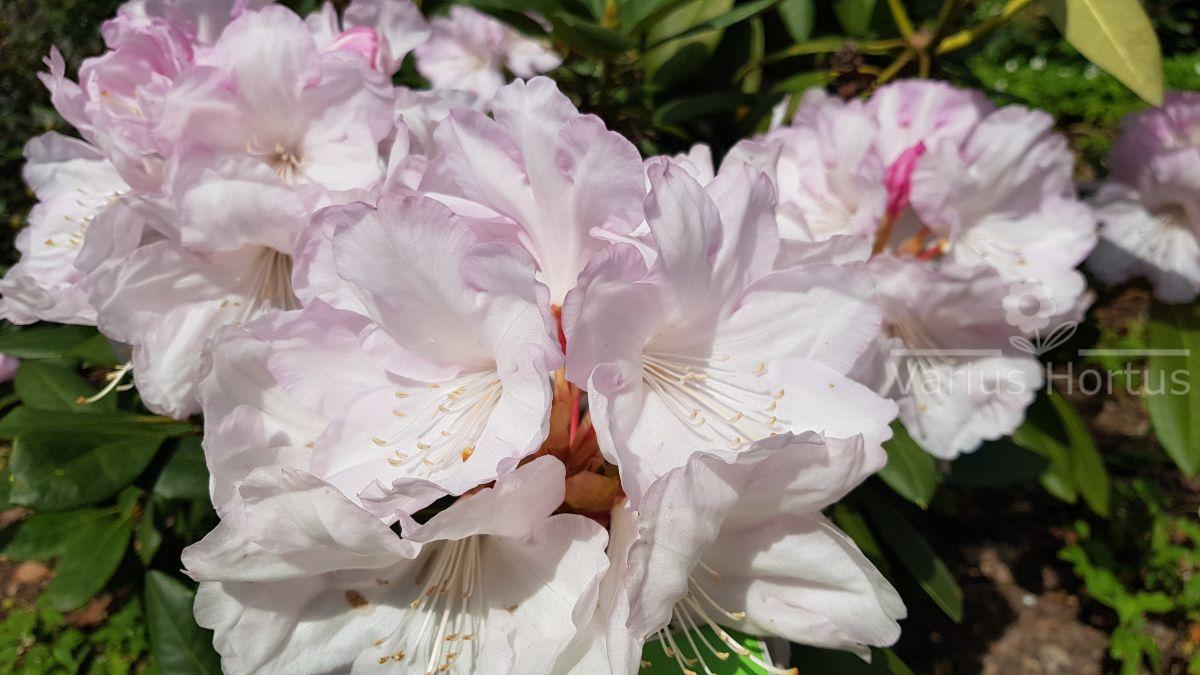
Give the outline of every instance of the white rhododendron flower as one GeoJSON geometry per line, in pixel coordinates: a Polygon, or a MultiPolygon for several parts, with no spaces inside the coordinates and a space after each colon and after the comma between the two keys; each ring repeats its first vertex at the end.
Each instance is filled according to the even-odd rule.
{"type": "MultiPolygon", "coordinates": [[[[1077,267],[1095,242],[1094,217],[1074,196],[1071,155],[1046,115],[934,82],[900,81],[853,102],[810,91],[791,120],[734,146],[718,166],[706,144],[674,156],[643,157],[633,142],[581,110],[546,76],[563,58],[492,17],[462,6],[428,19],[411,0],[329,2],[306,18],[267,0],[131,0],[102,28],[107,52],[85,62],[72,82],[57,51],[48,59],[50,100],[81,138],[51,133],[28,142],[25,178],[39,201],[17,243],[22,256],[0,283],[0,314],[12,322],[90,323],[131,354],[103,395],[130,369],[145,406],[176,419],[202,414],[210,497],[221,523],[182,555],[187,574],[200,583],[194,616],[211,630],[226,672],[638,673],[645,645],[656,640],[683,673],[709,673],[718,661],[741,659],[768,673],[795,672],[745,649],[746,635],[868,654],[897,640],[904,603],[854,543],[821,514],[883,467],[895,417],[928,452],[947,460],[1014,431],[1042,382],[1039,334],[1077,320],[1089,300],[1077,267]]],[[[1113,181],[1096,196],[1106,243],[1096,260],[1112,278],[1147,273],[1165,299],[1189,299],[1197,290],[1196,102],[1182,95],[1133,122],[1115,152],[1113,181]]]]}
{"type": "Polygon", "coordinates": [[[1162,108],[1135,114],[1124,122],[1122,134],[1110,152],[1111,179],[1101,187],[1092,201],[1100,226],[1100,243],[1089,262],[1089,269],[1105,283],[1120,283],[1136,276],[1145,276],[1153,284],[1155,296],[1165,303],[1184,303],[1192,301],[1200,291],[1200,94],[1192,92],[1168,93],[1162,108]]]}
{"type": "MultiPolygon", "coordinates": [[[[978,94],[933,81],[899,81],[880,88],[866,101],[841,102],[820,92],[809,92],[790,123],[759,138],[740,142],[725,159],[758,165],[772,177],[778,192],[779,235],[790,242],[825,242],[825,252],[841,261],[866,260],[879,289],[875,300],[884,313],[884,335],[855,368],[853,375],[899,402],[902,419],[926,451],[948,459],[1015,430],[1042,381],[1033,351],[1013,351],[1014,339],[1030,345],[1021,335],[1079,320],[1090,299],[1083,276],[1076,269],[1096,244],[1095,218],[1076,197],[1072,180],[1073,157],[1047,115],[1017,106],[996,109],[978,94]],[[1036,323],[1012,314],[1013,290],[1033,286],[1054,315],[1038,314],[1036,323]]],[[[810,257],[812,249],[786,248],[788,255],[810,257]]]]}

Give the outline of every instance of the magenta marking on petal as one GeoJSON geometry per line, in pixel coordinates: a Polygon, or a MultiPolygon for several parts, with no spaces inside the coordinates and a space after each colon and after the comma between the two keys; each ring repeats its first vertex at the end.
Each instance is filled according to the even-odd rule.
{"type": "Polygon", "coordinates": [[[926,145],[920,140],[917,144],[904,151],[886,170],[885,181],[888,195],[887,212],[888,217],[896,217],[908,206],[912,175],[917,162],[926,151],[926,145]]]}

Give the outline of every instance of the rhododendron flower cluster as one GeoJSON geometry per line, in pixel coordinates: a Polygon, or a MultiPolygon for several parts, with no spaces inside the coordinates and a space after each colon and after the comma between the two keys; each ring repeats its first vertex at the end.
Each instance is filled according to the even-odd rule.
{"type": "Polygon", "coordinates": [[[994,108],[976,94],[925,81],[884,86],[865,103],[809,94],[790,123],[734,147],[717,170],[707,149],[644,160],[631,142],[573,104],[544,73],[561,63],[554,51],[471,9],[427,20],[409,0],[355,0],[340,14],[330,4],[307,18],[265,1],[132,0],[103,29],[109,52],[85,62],[74,82],[54,52],[45,78],[55,105],[82,138],[48,134],[28,143],[26,178],[40,201],[18,243],[24,256],[0,284],[5,318],[91,324],[133,350],[129,370],[151,410],[180,419],[200,412],[218,527],[183,553],[185,571],[201,584],[194,609],[230,672],[447,671],[633,673],[647,640],[661,640],[682,672],[701,672],[735,654],[772,673],[789,672],[744,648],[735,632],[857,652],[896,641],[905,609],[896,592],[850,539],[820,513],[884,466],[896,416],[930,453],[950,458],[1015,429],[1041,381],[1036,359],[1013,339],[1078,316],[1088,303],[1078,265],[1096,239],[1092,213],[1073,196],[1071,155],[1045,115],[1019,107],[994,108]],[[389,79],[411,55],[432,90],[396,88],[389,79]],[[1049,310],[1029,315],[1011,302],[1015,285],[1045,299],[1049,310]],[[954,386],[929,390],[908,386],[932,378],[954,386]],[[1021,384],[972,390],[975,380],[1021,384]]]}
{"type": "Polygon", "coordinates": [[[1193,92],[1169,92],[1162,107],[1133,115],[1124,121],[1122,133],[1109,154],[1110,179],[1100,187],[1092,201],[1100,224],[1100,242],[1089,262],[1089,269],[1101,280],[1108,283],[1120,283],[1141,275],[1149,279],[1159,300],[1169,303],[1191,302],[1200,292],[1200,94],[1193,92]]]}
{"type": "Polygon", "coordinates": [[[816,90],[808,93],[789,124],[734,147],[726,161],[745,161],[766,169],[778,189],[777,221],[785,244],[819,245],[840,259],[864,261],[875,284],[875,302],[884,314],[884,330],[852,375],[900,403],[900,418],[913,438],[932,454],[946,459],[978,448],[982,442],[1009,434],[1019,425],[1042,379],[1033,344],[1022,334],[1078,320],[1089,301],[1083,276],[1076,269],[1095,245],[1095,218],[1077,198],[1072,180],[1073,157],[1047,115],[1015,105],[997,109],[978,94],[934,81],[901,81],[879,88],[869,100],[842,102],[816,90]],[[1022,301],[1039,300],[1039,306],[1025,310],[1022,301]]]}

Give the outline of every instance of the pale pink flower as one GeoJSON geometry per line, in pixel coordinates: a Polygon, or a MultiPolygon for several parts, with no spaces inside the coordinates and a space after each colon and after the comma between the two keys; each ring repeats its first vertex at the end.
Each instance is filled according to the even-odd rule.
{"type": "Polygon", "coordinates": [[[539,447],[547,435],[552,394],[548,375],[562,360],[545,288],[534,280],[535,268],[529,255],[517,244],[489,240],[468,222],[434,200],[418,197],[384,197],[377,210],[362,204],[331,208],[318,215],[316,228],[334,220],[329,260],[305,268],[342,284],[343,312],[315,302],[278,334],[269,367],[280,383],[300,401],[333,421],[314,448],[314,471],[385,518],[394,510],[412,511],[445,494],[460,494],[509,470],[539,447]]]}
{"type": "Polygon", "coordinates": [[[681,668],[701,672],[725,659],[722,654],[737,654],[771,673],[795,673],[760,661],[726,633],[726,627],[754,635],[781,637],[795,642],[867,654],[867,645],[890,646],[901,634],[897,621],[906,615],[899,595],[846,535],[820,514],[822,509],[837,501],[887,461],[882,449],[865,447],[861,438],[835,440],[808,433],[797,436],[786,434],[762,441],[741,453],[699,452],[649,485],[637,514],[637,537],[628,554],[630,608],[628,626],[634,635],[658,635],[675,654],[681,668]],[[666,626],[691,631],[708,626],[718,641],[691,635],[670,635],[666,626]],[[686,665],[689,658],[704,662],[705,666],[686,665]]]}
{"type": "Polygon", "coordinates": [[[40,201],[29,214],[29,224],[17,235],[16,246],[22,257],[0,281],[0,315],[15,323],[26,324],[41,320],[75,324],[96,324],[96,314],[87,297],[88,271],[76,266],[93,223],[118,220],[120,207],[115,206],[129,188],[116,169],[97,148],[83,141],[51,132],[31,140],[25,147],[26,165],[22,175],[40,201]]]}
{"type": "Polygon", "coordinates": [[[13,379],[21,363],[20,359],[6,354],[0,354],[0,382],[8,382],[13,379]]]}
{"type": "Polygon", "coordinates": [[[1100,222],[1100,242],[1089,263],[1089,269],[1105,283],[1121,283],[1135,276],[1145,276],[1152,282],[1156,298],[1163,302],[1180,303],[1191,302],[1200,292],[1200,95],[1193,92],[1174,92],[1167,95],[1163,107],[1133,115],[1123,123],[1122,135],[1114,145],[1109,157],[1111,179],[1101,186],[1091,203],[1100,222]]]}
{"type": "Polygon", "coordinates": [[[490,100],[508,80],[507,72],[521,78],[529,78],[552,70],[560,65],[562,58],[541,44],[522,35],[502,22],[469,7],[454,4],[447,15],[431,20],[432,32],[428,40],[415,48],[418,71],[431,82],[434,88],[470,91],[484,101],[490,100]]]}
{"type": "Polygon", "coordinates": [[[593,255],[606,247],[609,239],[632,232],[642,221],[641,206],[645,191],[641,159],[635,147],[620,135],[606,129],[599,117],[581,114],[548,78],[535,78],[527,82],[517,81],[501,89],[492,101],[494,120],[476,111],[454,109],[433,135],[440,152],[427,169],[420,190],[448,203],[462,214],[495,221],[496,236],[518,239],[537,260],[541,280],[549,287],[552,303],[560,305],[593,255]]]}
{"type": "Polygon", "coordinates": [[[307,673],[376,669],[386,664],[417,672],[436,672],[446,666],[462,672],[548,672],[595,609],[597,584],[607,568],[604,529],[585,517],[568,514],[552,515],[564,497],[564,468],[558,460],[544,456],[500,478],[495,485],[467,496],[421,525],[408,516],[401,517],[402,538],[325,482],[296,469],[260,468],[240,484],[238,506],[227,511],[217,529],[185,551],[183,560],[189,574],[201,582],[195,606],[196,621],[216,632],[214,641],[226,672],[307,673]]]}
{"type": "Polygon", "coordinates": [[[884,313],[884,336],[855,368],[855,376],[899,403],[900,417],[911,437],[931,454],[946,460],[977,449],[985,441],[1011,434],[1024,419],[1024,413],[1042,384],[1042,370],[1034,355],[1015,350],[1009,338],[1022,335],[1019,326],[1009,321],[1003,306],[1009,294],[1009,284],[995,271],[985,267],[963,268],[950,264],[935,266],[910,258],[885,256],[873,259],[868,266],[877,285],[878,302],[884,313]]]}
{"type": "Polygon", "coordinates": [[[300,306],[291,286],[294,244],[314,208],[365,195],[384,179],[384,164],[378,147],[392,131],[392,89],[381,76],[365,67],[358,56],[336,52],[321,54],[300,18],[281,6],[244,13],[227,27],[205,56],[207,64],[190,69],[167,95],[156,134],[173,148],[159,192],[140,196],[136,208],[161,237],[142,246],[123,264],[97,276],[90,292],[103,333],[134,346],[134,376],[144,400],[152,410],[181,418],[198,411],[194,390],[203,350],[222,325],[244,323],[265,312],[300,306]]]}
{"type": "Polygon", "coordinates": [[[872,449],[888,437],[895,406],[845,375],[879,332],[880,312],[871,303],[873,288],[864,269],[830,264],[816,264],[779,269],[774,266],[780,251],[771,186],[766,177],[746,165],[728,165],[703,189],[686,171],[664,159],[649,169],[652,188],[644,206],[655,258],[649,262],[637,245],[613,244],[589,264],[563,310],[569,380],[588,390],[590,410],[602,452],[621,468],[622,483],[636,509],[645,487],[660,475],[683,464],[693,452],[715,449],[740,450],[760,439],[789,431],[819,431],[838,438],[864,435],[872,449]]]}

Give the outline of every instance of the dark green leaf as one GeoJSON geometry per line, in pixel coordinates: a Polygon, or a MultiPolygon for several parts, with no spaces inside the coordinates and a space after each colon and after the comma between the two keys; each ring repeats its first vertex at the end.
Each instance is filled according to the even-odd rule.
{"type": "Polygon", "coordinates": [[[847,34],[858,36],[864,36],[870,33],[872,20],[875,10],[876,0],[834,0],[833,10],[839,24],[847,34]]]}
{"type": "Polygon", "coordinates": [[[90,509],[56,513],[38,513],[5,529],[3,533],[3,542],[0,546],[0,554],[12,559],[48,561],[61,555],[71,536],[77,532],[90,529],[96,522],[104,520],[112,516],[115,510],[109,509],[90,509]]]}
{"type": "Polygon", "coordinates": [[[176,421],[165,417],[116,411],[112,412],[101,412],[85,415],[65,415],[58,411],[37,409],[29,406],[22,406],[12,411],[0,421],[0,438],[11,438],[28,433],[53,432],[73,433],[85,438],[96,440],[111,440],[127,438],[164,438],[184,435],[194,431],[195,427],[189,423],[176,421]]]}
{"type": "Polygon", "coordinates": [[[1073,475],[1077,489],[1091,509],[1101,516],[1108,516],[1110,507],[1110,481],[1102,460],[1091,436],[1083,421],[1067,401],[1051,387],[1047,389],[1049,399],[1059,418],[1060,423],[1065,431],[1069,447],[1072,452],[1073,475]]]}
{"type": "Polygon", "coordinates": [[[894,556],[936,604],[955,622],[961,622],[963,611],[963,593],[944,562],[936,554],[925,539],[893,505],[889,503],[884,495],[865,486],[855,493],[861,495],[863,504],[878,536],[883,539],[894,556]]]}
{"type": "Polygon", "coordinates": [[[794,41],[799,42],[807,40],[812,34],[815,16],[813,0],[784,0],[779,5],[777,10],[788,32],[794,41]]]}
{"type": "Polygon", "coordinates": [[[71,509],[110,497],[133,481],[150,463],[163,439],[134,437],[95,444],[94,440],[67,432],[47,432],[23,433],[14,443],[8,467],[12,477],[12,486],[9,499],[12,503],[39,510],[58,511],[71,509]]]}
{"type": "Polygon", "coordinates": [[[1064,442],[1051,433],[1040,428],[1033,418],[1035,410],[1031,408],[1026,421],[1011,436],[1013,443],[1047,459],[1049,463],[1040,478],[1043,487],[1051,494],[1060,499],[1069,503],[1075,503],[1079,497],[1075,482],[1071,454],[1064,442]]]}
{"type": "Polygon", "coordinates": [[[884,446],[888,455],[888,462],[884,469],[879,472],[879,477],[901,496],[923,508],[927,508],[940,481],[934,458],[922,449],[910,436],[901,423],[897,421],[892,424],[893,436],[884,446]]]}
{"type": "Polygon", "coordinates": [[[154,487],[154,494],[165,499],[182,499],[207,502],[209,498],[209,475],[200,439],[196,437],[189,437],[181,440],[163,469],[154,487]]]}
{"type": "Polygon", "coordinates": [[[97,335],[95,328],[81,326],[58,325],[52,326],[28,328],[0,335],[0,353],[7,354],[25,359],[59,358],[68,356],[85,341],[97,335]]]}
{"type": "Polygon", "coordinates": [[[115,408],[115,398],[107,397],[91,404],[80,402],[85,398],[95,393],[94,389],[70,367],[50,361],[29,360],[23,361],[15,377],[14,385],[23,402],[29,406],[45,410],[62,411],[73,413],[93,413],[115,408]]]}
{"type": "Polygon", "coordinates": [[[111,513],[107,517],[93,522],[90,527],[78,530],[69,537],[62,551],[55,569],[55,575],[46,592],[51,604],[57,609],[64,611],[78,607],[101,590],[115,572],[129,545],[134,523],[128,513],[111,513]]]}
{"type": "Polygon", "coordinates": [[[885,576],[890,574],[890,564],[886,557],[880,544],[863,516],[856,510],[844,503],[837,503],[831,509],[831,518],[839,528],[853,539],[860,549],[885,576]]]}
{"type": "Polygon", "coordinates": [[[961,456],[954,460],[949,473],[945,478],[945,482],[960,485],[976,487],[1001,487],[1038,480],[1050,469],[1050,462],[1044,455],[1038,454],[1007,440],[985,442],[978,450],[961,456]]]}
{"type": "Polygon", "coordinates": [[[1200,391],[1197,387],[1200,383],[1200,318],[1196,305],[1164,305],[1156,302],[1151,308],[1149,327],[1149,343],[1153,351],[1147,361],[1146,403],[1155,432],[1164,449],[1180,469],[1191,478],[1200,474],[1200,391]]]}
{"type": "Polygon", "coordinates": [[[676,8],[696,0],[623,0],[620,10],[622,28],[627,33],[634,36],[643,34],[676,8]]]}
{"type": "Polygon", "coordinates": [[[734,0],[700,0],[679,7],[667,14],[651,28],[646,37],[647,42],[658,46],[645,50],[641,61],[645,71],[647,81],[660,88],[669,88],[687,81],[701,71],[723,36],[723,30],[708,30],[689,39],[673,40],[663,39],[681,33],[696,25],[725,12],[732,6],[734,0]]]}
{"type": "Polygon", "coordinates": [[[735,110],[742,103],[748,100],[747,97],[735,91],[724,91],[711,94],[707,94],[675,100],[660,107],[655,113],[655,122],[660,125],[669,124],[674,124],[719,112],[735,110]]]}
{"type": "Polygon", "coordinates": [[[552,22],[554,27],[553,36],[574,50],[586,55],[603,58],[618,55],[633,48],[634,42],[617,31],[611,30],[567,14],[561,14],[553,17],[552,22]]]}
{"type": "MultiPolygon", "coordinates": [[[[682,31],[661,37],[651,34],[650,49],[667,42],[681,39],[709,31],[724,29],[753,17],[779,4],[781,0],[752,0],[752,1],[737,5],[720,14],[694,24],[682,31]]],[[[697,5],[710,3],[701,1],[697,5]]],[[[658,23],[656,29],[663,25],[658,23]]],[[[710,6],[718,6],[715,2],[710,6]]]]}
{"type": "Polygon", "coordinates": [[[144,566],[149,566],[162,543],[163,538],[162,534],[158,529],[155,520],[155,514],[154,499],[149,499],[146,503],[136,530],[136,543],[135,548],[139,558],[144,566]]]}
{"type": "Polygon", "coordinates": [[[839,675],[912,675],[912,672],[891,649],[871,648],[871,662],[867,662],[853,653],[792,644],[791,662],[798,665],[799,675],[825,675],[835,673],[839,675]]]}
{"type": "Polygon", "coordinates": [[[151,570],[146,574],[145,589],[146,612],[152,653],[160,670],[164,673],[185,675],[200,674],[219,675],[221,671],[219,659],[212,647],[212,632],[199,627],[195,622],[192,609],[195,592],[181,582],[162,572],[151,570]]]}
{"type": "MultiPolygon", "coordinates": [[[[685,656],[690,659],[697,659],[696,651],[705,656],[707,665],[714,675],[766,675],[767,671],[748,659],[741,659],[735,654],[724,660],[719,659],[708,652],[701,638],[692,633],[691,640],[696,644],[696,650],[688,640],[688,634],[681,632],[674,632],[671,637],[679,648],[680,657],[685,656]]],[[[668,656],[669,644],[665,646],[660,638],[647,641],[643,649],[642,659],[649,664],[640,668],[639,675],[676,675],[680,673],[678,662],[673,656],[668,656]]],[[[765,648],[761,639],[730,629],[727,633],[757,657],[764,658],[765,648]]],[[[721,644],[720,639],[709,626],[701,626],[699,632],[710,644],[717,645],[721,644]]]]}
{"type": "Polygon", "coordinates": [[[98,367],[114,367],[120,365],[120,361],[113,352],[111,345],[107,338],[99,333],[80,343],[68,354],[79,359],[89,366],[98,367]]]}

